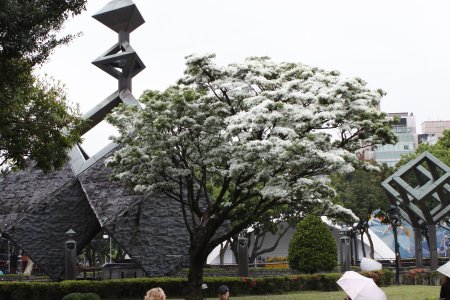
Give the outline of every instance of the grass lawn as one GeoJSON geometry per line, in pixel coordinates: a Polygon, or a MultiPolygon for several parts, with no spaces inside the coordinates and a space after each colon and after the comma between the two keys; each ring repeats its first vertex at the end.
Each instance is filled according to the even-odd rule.
{"type": "MultiPolygon", "coordinates": [[[[405,285],[403,286],[395,286],[383,287],[382,289],[386,294],[388,300],[422,300],[426,299],[433,300],[437,299],[439,295],[440,287],[438,286],[405,285]]],[[[232,293],[230,299],[249,300],[288,300],[300,299],[309,300],[339,300],[345,297],[345,293],[341,291],[335,292],[327,292],[307,291],[297,293],[278,295],[272,295],[264,296],[260,295],[256,296],[233,297],[232,293]]],[[[211,300],[217,298],[206,298],[211,300]]]]}

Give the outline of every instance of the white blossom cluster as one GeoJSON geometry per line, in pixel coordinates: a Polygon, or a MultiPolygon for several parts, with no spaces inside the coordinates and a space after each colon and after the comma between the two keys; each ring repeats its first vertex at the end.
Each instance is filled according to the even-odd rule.
{"type": "Polygon", "coordinates": [[[109,117],[109,121],[119,128],[121,135],[115,140],[122,146],[108,162],[116,179],[124,180],[137,191],[148,194],[159,192],[182,204],[192,231],[201,224],[215,231],[226,218],[234,218],[235,225],[225,238],[251,224],[258,216],[279,205],[290,205],[294,208],[308,202],[322,206],[328,215],[344,214],[356,218],[351,212],[326,200],[335,192],[329,187],[327,177],[330,173],[352,171],[352,165],[358,162],[355,150],[367,145],[380,144],[392,141],[389,121],[377,108],[384,92],[369,90],[360,78],[342,78],[337,71],[327,71],[297,63],[275,63],[266,57],[251,57],[241,64],[233,64],[222,68],[213,62],[214,54],[187,56],[185,76],[176,85],[163,92],[146,91],[141,99],[145,107],[143,110],[122,106],[109,117]]]}

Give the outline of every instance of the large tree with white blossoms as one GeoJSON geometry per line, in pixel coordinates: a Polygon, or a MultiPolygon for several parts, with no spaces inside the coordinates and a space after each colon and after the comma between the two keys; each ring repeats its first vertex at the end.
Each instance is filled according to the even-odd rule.
{"type": "Polygon", "coordinates": [[[213,62],[215,55],[194,56],[187,56],[185,75],[176,85],[163,92],[146,91],[140,99],[146,107],[142,110],[121,105],[108,119],[117,127],[121,134],[115,141],[123,145],[108,162],[113,171],[113,177],[127,183],[136,190],[145,194],[161,193],[181,206],[186,227],[190,237],[190,269],[188,278],[191,290],[186,299],[200,299],[203,270],[208,255],[215,247],[248,227],[269,211],[288,204],[294,209],[310,203],[326,208],[330,213],[344,209],[326,200],[333,192],[326,177],[331,173],[350,171],[357,158],[355,151],[363,146],[388,143],[395,139],[390,130],[390,121],[377,109],[383,92],[368,89],[365,82],[358,78],[342,78],[337,71],[327,71],[297,63],[275,63],[266,57],[250,57],[242,64],[232,64],[222,68],[213,62]]]}

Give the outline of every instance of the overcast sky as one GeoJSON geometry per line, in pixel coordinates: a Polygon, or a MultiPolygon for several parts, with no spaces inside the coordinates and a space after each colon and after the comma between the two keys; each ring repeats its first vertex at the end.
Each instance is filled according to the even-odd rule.
{"type": "MultiPolygon", "coordinates": [[[[360,77],[367,81],[370,88],[380,88],[387,92],[381,103],[381,110],[387,112],[411,112],[416,116],[418,131],[422,122],[429,120],[450,120],[450,16],[450,0],[371,0],[222,0],[134,0],[146,22],[132,33],[130,43],[147,67],[133,79],[133,94],[138,98],[145,89],[164,89],[181,77],[184,69],[184,56],[194,53],[216,53],[218,64],[241,62],[248,56],[270,56],[276,62],[289,61],[302,63],[330,70],[339,70],[344,77],[360,77]]],[[[89,0],[87,6],[87,11],[67,22],[64,33],[84,33],[69,45],[56,49],[50,60],[40,71],[64,82],[70,100],[80,104],[81,112],[86,112],[117,89],[117,80],[90,63],[117,42],[117,34],[91,17],[109,1],[89,0]]],[[[105,134],[93,132],[94,136],[105,134]]]]}

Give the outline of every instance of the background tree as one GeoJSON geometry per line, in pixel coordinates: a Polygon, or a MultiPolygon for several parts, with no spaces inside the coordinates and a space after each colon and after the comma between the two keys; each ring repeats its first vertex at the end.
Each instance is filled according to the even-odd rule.
{"type": "Polygon", "coordinates": [[[370,247],[370,257],[374,259],[374,246],[369,231],[369,221],[375,210],[380,209],[384,210],[390,206],[381,184],[383,181],[393,173],[393,169],[384,164],[379,167],[379,171],[373,168],[368,169],[356,169],[352,172],[343,174],[335,174],[331,176],[332,180],[332,185],[336,191],[335,201],[350,209],[359,219],[356,229],[358,230],[361,236],[361,240],[363,255],[366,256],[364,245],[364,234],[367,236],[370,247]]]}
{"type": "Polygon", "coordinates": [[[270,211],[259,219],[251,228],[251,230],[244,230],[242,234],[247,237],[249,249],[249,261],[250,263],[254,262],[257,257],[270,252],[274,251],[277,247],[280,241],[285,235],[289,229],[294,227],[300,218],[300,214],[293,211],[289,211],[285,213],[277,212],[275,208],[275,211],[270,211]],[[277,237],[271,245],[264,245],[265,240],[268,235],[273,235],[277,237]]]}
{"type": "MultiPolygon", "coordinates": [[[[295,229],[296,225],[308,214],[313,214],[319,216],[325,216],[336,222],[342,222],[353,223],[358,217],[346,210],[334,210],[326,206],[327,202],[320,202],[316,203],[302,203],[295,206],[289,205],[282,205],[268,211],[249,227],[239,234],[247,237],[249,250],[249,263],[253,262],[257,257],[273,251],[277,248],[280,241],[286,234],[289,229],[295,229]],[[265,243],[266,239],[268,235],[273,235],[276,237],[273,243],[269,244],[265,243]]],[[[232,250],[238,263],[237,247],[238,238],[237,236],[231,239],[232,250]]]]}
{"type": "Polygon", "coordinates": [[[213,64],[214,55],[187,57],[185,75],[176,86],[163,92],[147,91],[140,99],[146,105],[143,110],[121,106],[109,117],[109,121],[118,128],[121,134],[115,141],[123,146],[108,161],[114,178],[125,182],[139,192],[147,194],[162,193],[168,198],[180,204],[190,240],[190,269],[188,278],[191,291],[188,299],[202,299],[203,268],[210,252],[217,246],[250,226],[268,211],[285,204],[324,203],[332,210],[343,209],[326,200],[333,192],[326,176],[331,173],[351,170],[351,164],[359,162],[354,152],[358,148],[369,144],[391,142],[396,139],[390,130],[390,122],[377,109],[382,93],[367,89],[363,80],[355,78],[343,79],[334,71],[330,72],[296,63],[274,64],[268,57],[250,58],[244,63],[221,67],[213,64]],[[232,226],[223,226],[233,219],[232,226]]]}
{"type": "Polygon", "coordinates": [[[306,273],[315,273],[321,271],[332,271],[337,265],[337,248],[335,240],[329,228],[319,217],[312,215],[308,215],[305,219],[299,222],[289,245],[288,260],[290,268],[294,270],[306,273]]]}
{"type": "Polygon", "coordinates": [[[80,141],[79,134],[80,121],[77,110],[68,106],[61,86],[56,83],[36,79],[32,72],[34,67],[44,63],[55,47],[69,42],[74,36],[56,37],[57,31],[61,29],[64,21],[69,17],[80,13],[85,7],[86,0],[41,0],[27,1],[9,0],[0,2],[0,72],[4,75],[0,77],[0,167],[7,164],[21,168],[25,167],[27,157],[35,160],[38,167],[46,171],[62,166],[66,158],[68,150],[76,143],[80,141]]]}
{"type": "Polygon", "coordinates": [[[433,146],[427,143],[423,143],[419,145],[415,152],[407,155],[403,156],[399,163],[397,163],[396,167],[399,168],[399,167],[416,158],[421,154],[426,151],[430,152],[434,156],[440,160],[448,166],[450,166],[450,130],[445,130],[442,137],[438,139],[438,141],[433,146]]]}

